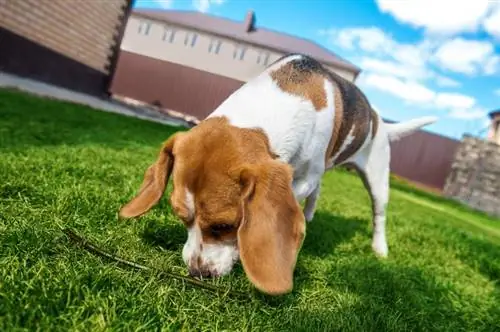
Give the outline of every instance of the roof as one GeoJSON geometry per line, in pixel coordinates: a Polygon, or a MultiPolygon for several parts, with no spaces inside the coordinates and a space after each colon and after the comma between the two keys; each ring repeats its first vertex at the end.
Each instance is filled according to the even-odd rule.
{"type": "Polygon", "coordinates": [[[492,119],[498,116],[500,116],[500,109],[496,110],[489,112],[489,117],[492,119]]]}
{"type": "MultiPolygon", "coordinates": [[[[246,23],[206,14],[195,11],[169,10],[143,9],[134,9],[132,13],[137,16],[171,23],[207,32],[235,40],[244,42],[286,53],[302,53],[310,56],[324,63],[332,65],[352,72],[357,76],[362,70],[358,67],[316,43],[310,40],[263,28],[255,27],[249,32],[246,31],[246,23]]],[[[249,14],[254,15],[251,11],[249,14]]]]}

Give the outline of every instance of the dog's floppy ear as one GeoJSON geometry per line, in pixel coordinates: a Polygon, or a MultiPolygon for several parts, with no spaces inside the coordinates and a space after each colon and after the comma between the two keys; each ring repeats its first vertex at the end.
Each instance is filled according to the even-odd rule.
{"type": "Polygon", "coordinates": [[[248,278],[260,291],[273,295],[283,294],[291,291],[293,287],[293,275],[297,258],[305,233],[305,219],[292,191],[292,173],[289,166],[277,161],[270,161],[260,165],[252,165],[244,166],[240,173],[240,182],[242,190],[242,221],[238,231],[238,239],[241,261],[248,278]]]}
{"type": "Polygon", "coordinates": [[[150,210],[160,199],[163,195],[174,165],[174,158],[172,152],[175,142],[181,134],[179,133],[173,135],[167,140],[163,144],[156,161],[151,165],[149,166],[144,175],[144,179],[140,188],[136,196],[119,210],[119,216],[123,218],[130,218],[139,216],[150,210]]]}

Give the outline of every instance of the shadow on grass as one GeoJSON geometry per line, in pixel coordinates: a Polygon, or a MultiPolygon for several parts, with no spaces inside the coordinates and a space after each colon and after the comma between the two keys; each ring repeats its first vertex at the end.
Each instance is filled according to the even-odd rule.
{"type": "Polygon", "coordinates": [[[351,239],[356,233],[361,232],[369,236],[366,227],[367,221],[360,218],[348,218],[341,216],[335,215],[323,210],[318,210],[313,220],[307,224],[306,235],[302,248],[301,253],[308,255],[319,257],[325,257],[333,253],[335,249],[338,245],[351,239]]]}
{"type": "Polygon", "coordinates": [[[471,267],[479,271],[483,275],[496,284],[496,287],[500,289],[500,246],[475,238],[470,238],[463,233],[459,238],[461,242],[461,247],[463,248],[458,255],[460,259],[471,267]]]}
{"type": "Polygon", "coordinates": [[[327,279],[326,286],[336,294],[331,303],[339,303],[338,308],[313,307],[316,300],[311,300],[311,307],[296,313],[291,319],[280,326],[280,330],[306,331],[316,330],[327,331],[359,331],[363,330],[380,331],[432,330],[439,331],[470,331],[474,330],[497,331],[500,314],[500,246],[480,239],[471,237],[464,233],[459,236],[450,234],[447,245],[456,253],[456,257],[493,283],[494,288],[491,292],[491,304],[485,304],[477,297],[458,289],[455,284],[437,279],[432,272],[412,266],[404,266],[388,261],[382,261],[369,256],[351,261],[335,262],[325,275],[327,279]]]}
{"type": "Polygon", "coordinates": [[[156,221],[149,221],[145,226],[141,236],[144,242],[150,245],[154,246],[158,246],[166,250],[172,251],[181,250],[185,242],[187,237],[187,233],[185,227],[181,224],[163,224],[156,221]]]}
{"type": "Polygon", "coordinates": [[[452,300],[455,295],[452,287],[440,284],[429,275],[425,275],[418,269],[384,265],[374,260],[368,260],[337,265],[329,272],[328,286],[333,289],[338,289],[341,294],[348,294],[338,309],[325,310],[321,307],[299,312],[293,319],[280,328],[287,330],[300,331],[367,330],[378,331],[435,330],[439,331],[450,330],[456,331],[476,327],[478,322],[472,323],[472,317],[455,305],[452,300]]]}

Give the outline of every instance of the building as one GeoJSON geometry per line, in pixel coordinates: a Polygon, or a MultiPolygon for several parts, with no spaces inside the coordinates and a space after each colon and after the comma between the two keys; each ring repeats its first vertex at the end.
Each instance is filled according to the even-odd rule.
{"type": "Polygon", "coordinates": [[[234,21],[193,11],[137,10],[132,11],[126,27],[116,72],[111,87],[111,93],[118,97],[125,97],[192,116],[200,120],[205,117],[233,92],[252,77],[260,73],[266,66],[286,53],[300,52],[313,56],[329,68],[350,81],[354,81],[361,70],[330,51],[311,41],[257,26],[255,12],[249,11],[243,21],[234,21]]]}
{"type": "MultiPolygon", "coordinates": [[[[109,95],[138,103],[160,106],[161,110],[176,111],[195,123],[204,118],[235,90],[278,58],[287,53],[304,53],[316,58],[333,71],[350,81],[355,81],[360,69],[330,51],[311,41],[257,26],[255,13],[249,11],[242,21],[235,21],[191,11],[132,10],[134,0],[80,1],[76,7],[72,1],[0,0],[0,70],[93,95],[109,95]]],[[[442,191],[458,142],[424,131],[420,131],[393,144],[390,169],[396,174],[429,187],[442,191]]]]}
{"type": "MultiPolygon", "coordinates": [[[[156,105],[163,111],[186,118],[194,123],[204,118],[234,91],[252,77],[260,73],[266,66],[286,53],[305,53],[317,59],[330,69],[350,81],[355,81],[360,72],[359,68],[319,45],[311,41],[260,27],[256,23],[256,15],[251,11],[239,22],[197,12],[185,11],[140,10],[135,8],[131,14],[126,27],[117,66],[110,91],[115,98],[138,104],[156,105]]],[[[451,166],[455,150],[460,142],[421,130],[411,136],[394,143],[391,150],[391,169],[395,174],[434,190],[441,191],[451,166]]]]}
{"type": "Polygon", "coordinates": [[[489,113],[489,116],[491,120],[490,128],[488,134],[487,140],[493,142],[497,143],[495,144],[500,144],[500,108],[499,110],[493,111],[489,113]]]}
{"type": "Polygon", "coordinates": [[[133,0],[79,1],[0,0],[0,71],[18,75],[77,91],[94,95],[106,95],[114,69],[126,21],[133,5],[133,0]]]}

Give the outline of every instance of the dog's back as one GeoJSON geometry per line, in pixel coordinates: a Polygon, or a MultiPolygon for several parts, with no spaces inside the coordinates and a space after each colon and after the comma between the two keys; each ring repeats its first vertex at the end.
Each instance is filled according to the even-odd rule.
{"type": "Polygon", "coordinates": [[[403,136],[424,125],[433,122],[435,118],[423,118],[411,121],[403,125],[386,124],[373,109],[364,93],[353,83],[328,69],[315,59],[303,54],[288,54],[273,62],[260,74],[246,83],[226,99],[209,117],[226,116],[232,124],[238,127],[250,127],[261,128],[269,138],[271,148],[283,161],[291,164],[295,170],[295,178],[316,177],[327,169],[352,161],[356,156],[369,145],[379,132],[388,140],[403,136]]]}

